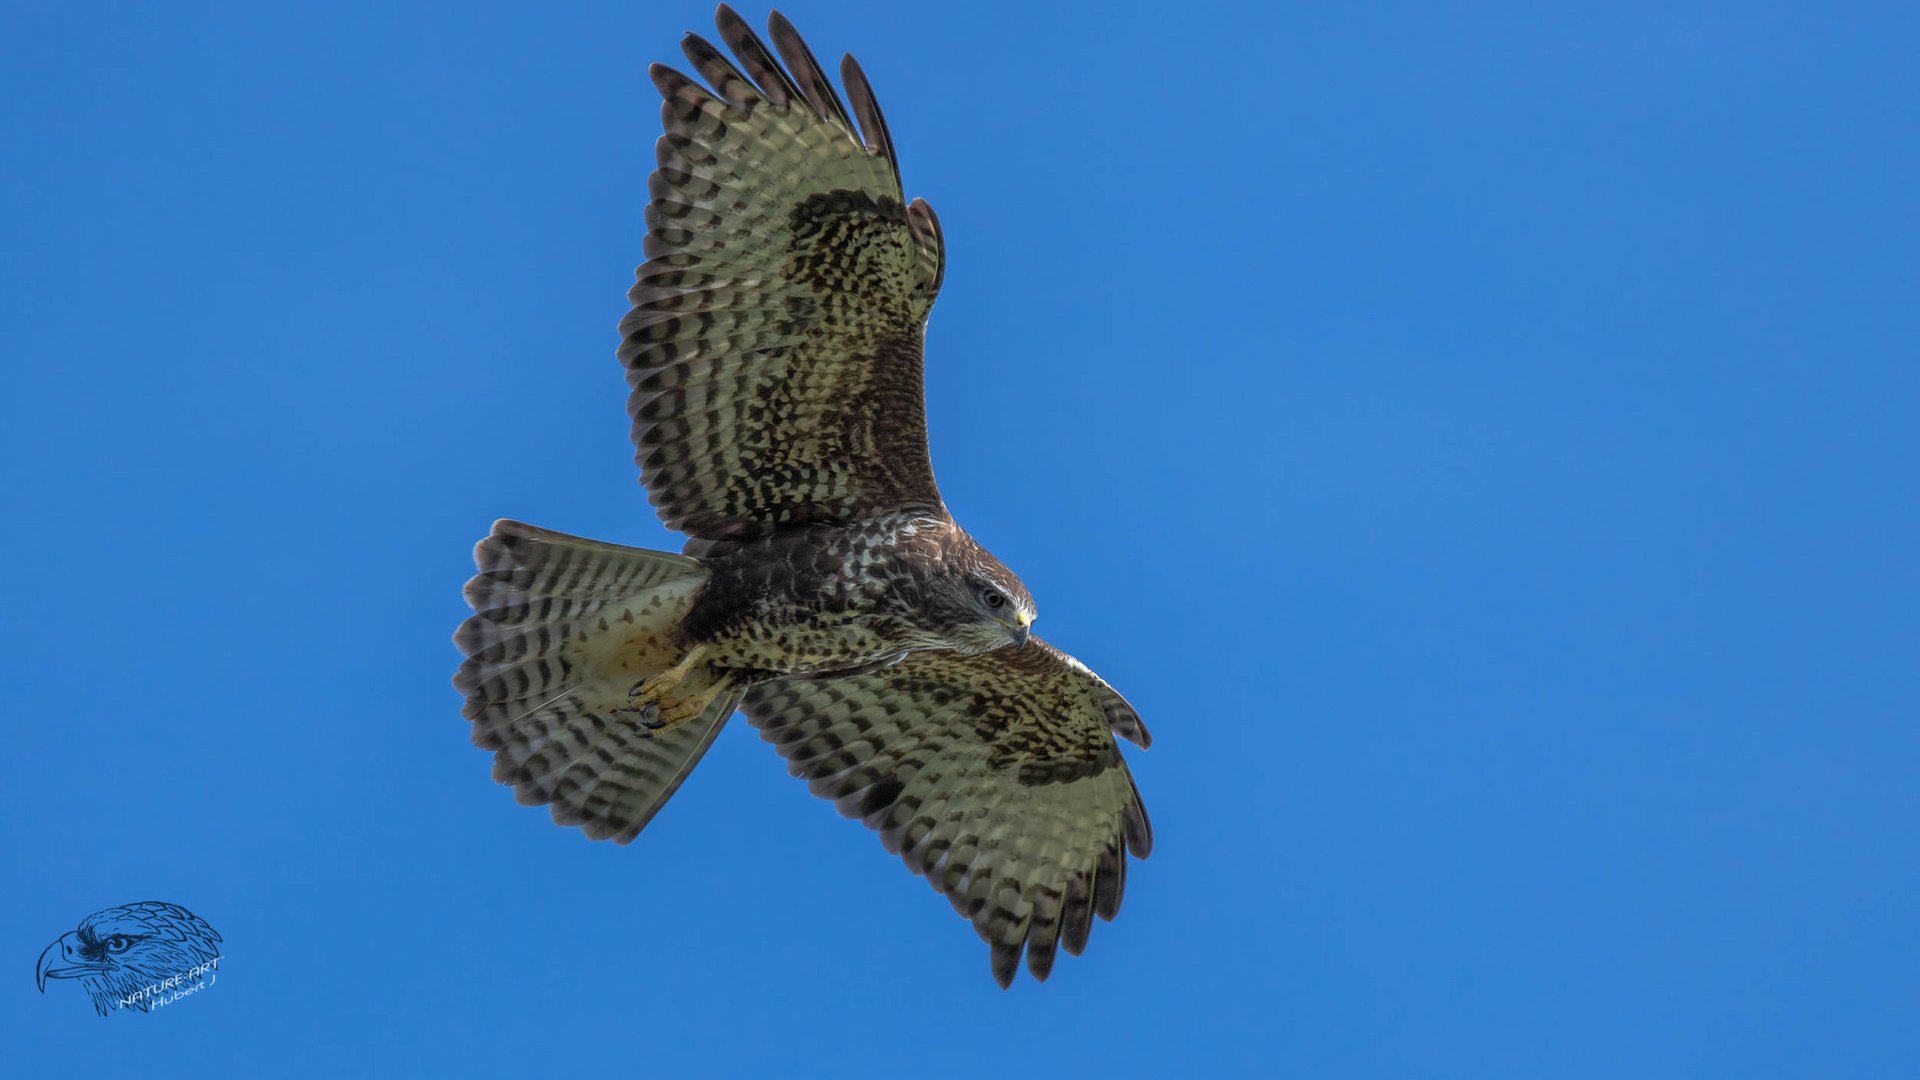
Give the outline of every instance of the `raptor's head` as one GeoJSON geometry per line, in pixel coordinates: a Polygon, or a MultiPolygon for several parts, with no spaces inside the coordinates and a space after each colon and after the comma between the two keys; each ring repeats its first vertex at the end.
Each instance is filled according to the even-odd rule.
{"type": "Polygon", "coordinates": [[[1036,613],[1033,599],[1018,577],[968,536],[961,532],[949,549],[940,578],[929,599],[945,647],[970,655],[1027,642],[1036,613]]]}
{"type": "Polygon", "coordinates": [[[153,991],[219,957],[220,935],[206,922],[179,905],[149,901],[105,909],[87,917],[76,930],[65,934],[44,951],[37,964],[36,980],[43,993],[48,979],[77,979],[103,1017],[118,1006],[144,1012],[167,995],[153,991]]]}

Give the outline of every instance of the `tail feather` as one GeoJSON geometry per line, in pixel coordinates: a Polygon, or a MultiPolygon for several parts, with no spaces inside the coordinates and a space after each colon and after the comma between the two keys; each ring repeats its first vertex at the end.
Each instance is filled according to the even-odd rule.
{"type": "Polygon", "coordinates": [[[672,667],[686,652],[678,629],[708,575],[696,559],[596,542],[502,520],[474,550],[478,572],[464,591],[475,612],[454,635],[466,658],[453,682],[468,699],[463,714],[472,722],[475,745],[495,751],[494,775],[528,805],[549,804],[556,823],[580,826],[590,838],[631,842],[691,771],[732,712],[739,695],[723,685],[699,715],[655,729],[632,703],[635,684],[672,667]]]}
{"type": "Polygon", "coordinates": [[[531,778],[516,789],[516,796],[538,802],[551,795],[551,814],[558,824],[580,826],[590,838],[629,842],[637,836],[694,768],[737,705],[739,693],[717,699],[698,719],[654,733],[630,724],[607,724],[568,757],[565,750],[529,761],[524,768],[531,778]],[[593,770],[578,768],[580,760],[596,763],[593,770]]]}

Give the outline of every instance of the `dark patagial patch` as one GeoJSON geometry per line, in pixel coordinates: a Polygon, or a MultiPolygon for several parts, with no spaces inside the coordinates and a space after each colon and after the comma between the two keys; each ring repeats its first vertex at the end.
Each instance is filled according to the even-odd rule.
{"type": "Polygon", "coordinates": [[[819,291],[844,298],[857,294],[862,304],[881,302],[891,307],[897,301],[889,282],[874,280],[869,265],[879,246],[894,245],[903,253],[910,243],[904,206],[888,196],[853,190],[838,190],[809,196],[796,204],[790,216],[792,235],[788,245],[788,269],[791,279],[816,286],[819,291]]]}
{"type": "MultiPolygon", "coordinates": [[[[1031,786],[1068,782],[1098,775],[1121,762],[1117,746],[1103,729],[1080,723],[1065,723],[1045,713],[1073,714],[1075,705],[1061,689],[1059,679],[1049,679],[1051,693],[1028,698],[991,689],[976,689],[966,712],[972,717],[974,734],[987,748],[989,765],[1014,772],[1022,785],[1031,786]]],[[[1009,669],[1037,673],[1047,671],[1052,660],[1040,650],[1006,649],[995,654],[1009,669]]]]}
{"type": "Polygon", "coordinates": [[[1109,744],[1100,752],[1024,762],[1019,767],[1016,774],[1021,784],[1030,787],[1058,783],[1066,783],[1099,775],[1120,762],[1120,755],[1116,746],[1109,744]]]}

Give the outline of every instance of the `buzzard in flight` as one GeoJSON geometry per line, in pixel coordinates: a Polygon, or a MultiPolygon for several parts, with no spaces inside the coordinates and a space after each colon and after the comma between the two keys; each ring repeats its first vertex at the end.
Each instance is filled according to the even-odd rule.
{"type": "Polygon", "coordinates": [[[1120,907],[1127,857],[1149,854],[1150,826],[1114,734],[1146,747],[1149,736],[1127,701],[1081,663],[1029,634],[1036,606],[1021,581],[954,522],[935,487],[926,437],[922,365],[924,328],[943,275],[942,231],[928,204],[904,199],[893,143],[865,76],[850,55],[840,65],[850,110],[790,23],[776,12],[769,21],[772,50],[724,4],[716,25],[733,58],[691,33],[681,47],[707,86],[662,65],[649,72],[664,101],[644,251],[621,330],[637,462],[661,518],[689,537],[682,555],[625,548],[502,520],[476,548],[477,573],[464,592],[474,611],[455,636],[466,659],[455,679],[478,746],[495,751],[495,778],[593,838],[632,841],[687,776],[736,707],[844,815],[859,818],[950,901],[990,945],[993,976],[1006,987],[1022,961],[1044,980],[1060,946],[1081,953],[1095,915],[1111,919],[1120,907]]]}

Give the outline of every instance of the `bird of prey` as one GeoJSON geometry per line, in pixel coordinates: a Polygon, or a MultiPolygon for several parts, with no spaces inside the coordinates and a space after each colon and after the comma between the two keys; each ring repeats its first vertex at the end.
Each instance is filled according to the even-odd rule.
{"type": "Polygon", "coordinates": [[[104,1017],[117,1008],[149,1013],[182,978],[218,960],[221,937],[208,923],[183,907],[166,902],[148,901],[104,909],[85,918],[76,930],[67,933],[45,949],[36,966],[36,985],[44,993],[48,979],[76,979],[89,996],[97,1012],[104,1017]]]}
{"type": "Polygon", "coordinates": [[[922,373],[924,329],[945,269],[941,229],[928,203],[904,198],[893,142],[865,76],[850,55],[840,65],[850,110],[788,19],[771,14],[768,45],[725,4],[715,20],[732,57],[693,33],[681,48],[706,85],[661,64],[649,72],[664,101],[641,266],[621,328],[636,462],[662,520],[688,536],[682,555],[629,549],[501,520],[478,546],[466,597],[475,612],[455,634],[466,659],[455,679],[477,745],[495,752],[495,778],[594,839],[633,840],[685,778],[738,706],[815,792],[861,820],[968,919],[989,945],[992,975],[1005,988],[1021,962],[1044,981],[1060,946],[1080,954],[1095,915],[1111,920],[1120,905],[1128,853],[1145,858],[1152,842],[1148,820],[1114,734],[1146,747],[1149,735],[1128,702],[1078,661],[1029,634],[1036,606],[1023,583],[954,521],[936,488],[929,458],[922,373]]]}

